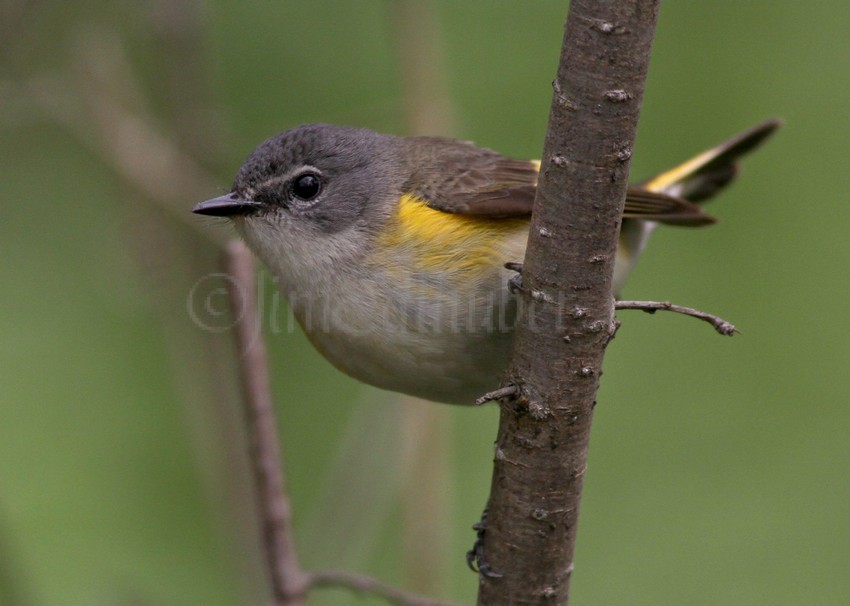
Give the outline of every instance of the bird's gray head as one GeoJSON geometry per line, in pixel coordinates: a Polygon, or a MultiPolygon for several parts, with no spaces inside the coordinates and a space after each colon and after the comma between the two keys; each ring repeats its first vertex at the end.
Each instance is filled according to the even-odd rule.
{"type": "Polygon", "coordinates": [[[297,126],[266,140],[253,151],[238,171],[229,194],[199,204],[192,211],[201,214],[248,219],[258,218],[280,222],[283,230],[294,222],[328,234],[343,230],[366,218],[370,198],[396,189],[393,161],[397,138],[365,129],[319,124],[297,126]]]}
{"type": "MultiPolygon", "coordinates": [[[[266,140],[253,151],[238,171],[229,194],[201,203],[193,209],[195,213],[232,218],[242,235],[261,257],[285,255],[281,247],[297,246],[301,255],[305,245],[316,245],[316,240],[339,241],[352,231],[370,233],[384,222],[394,206],[391,202],[400,194],[396,165],[398,139],[369,130],[320,124],[311,124],[296,127],[266,140]]],[[[367,237],[348,238],[365,245],[367,237]]]]}

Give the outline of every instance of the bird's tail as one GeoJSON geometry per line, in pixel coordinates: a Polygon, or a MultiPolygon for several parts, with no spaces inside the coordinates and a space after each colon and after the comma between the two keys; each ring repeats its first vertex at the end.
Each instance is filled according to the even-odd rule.
{"type": "MultiPolygon", "coordinates": [[[[667,171],[652,178],[634,188],[637,192],[644,191],[697,203],[712,197],[734,180],[738,172],[738,159],[761,145],[782,123],[779,119],[772,119],[755,126],[667,171]]],[[[672,224],[697,226],[711,224],[715,220],[695,206],[690,211],[683,205],[679,214],[661,219],[661,215],[641,217],[640,212],[626,213],[622,222],[614,280],[615,292],[619,292],[638,259],[655,227],[661,222],[672,224]]],[[[633,210],[641,211],[642,206],[639,201],[633,210]]]]}
{"type": "Polygon", "coordinates": [[[772,119],[759,124],[700,154],[679,165],[656,176],[641,184],[641,187],[649,191],[680,197],[692,202],[700,202],[712,197],[734,180],[738,172],[738,159],[758,147],[782,124],[782,120],[772,119]]]}

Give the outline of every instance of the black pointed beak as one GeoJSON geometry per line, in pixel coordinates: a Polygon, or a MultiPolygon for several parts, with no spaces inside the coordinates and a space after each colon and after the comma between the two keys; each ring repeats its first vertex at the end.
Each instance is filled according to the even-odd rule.
{"type": "Polygon", "coordinates": [[[227,217],[237,215],[243,215],[252,213],[263,206],[260,202],[244,200],[237,197],[236,194],[231,193],[201,202],[192,209],[193,213],[212,216],[227,217]]]}

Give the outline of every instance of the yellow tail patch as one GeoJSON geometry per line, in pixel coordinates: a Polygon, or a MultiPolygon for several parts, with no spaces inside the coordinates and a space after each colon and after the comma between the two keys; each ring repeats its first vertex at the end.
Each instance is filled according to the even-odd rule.
{"type": "Polygon", "coordinates": [[[651,192],[662,193],[668,188],[679,183],[684,180],[704,165],[718,156],[720,153],[716,147],[700,154],[681,164],[673,168],[658,175],[643,185],[644,189],[651,192]]]}

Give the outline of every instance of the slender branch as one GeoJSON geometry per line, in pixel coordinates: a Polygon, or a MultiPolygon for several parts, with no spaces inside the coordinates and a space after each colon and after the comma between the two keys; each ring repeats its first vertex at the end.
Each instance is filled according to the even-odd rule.
{"type": "Polygon", "coordinates": [[[486,393],[480,397],[476,399],[475,404],[477,406],[481,406],[492,401],[496,401],[516,396],[520,393],[516,385],[508,385],[486,393]]]}
{"type": "Polygon", "coordinates": [[[303,572],[296,553],[290,503],[286,493],[268,372],[268,361],[265,345],[260,333],[260,324],[257,312],[255,259],[243,242],[235,241],[226,247],[226,267],[231,278],[228,282],[230,300],[236,322],[236,336],[240,358],[239,372],[244,392],[244,409],[250,445],[264,549],[271,579],[273,599],[276,606],[300,606],[305,604],[304,595],[309,584],[309,576],[303,572]]]}
{"type": "Polygon", "coordinates": [[[727,336],[733,336],[736,332],[741,333],[733,324],[715,315],[692,308],[673,304],[669,302],[643,301],[629,301],[619,300],[615,302],[615,309],[626,309],[641,310],[651,314],[660,310],[665,311],[669,311],[686,315],[705,321],[712,325],[719,334],[727,336]]]}
{"type": "Polygon", "coordinates": [[[393,38],[401,82],[408,134],[415,135],[437,135],[452,136],[456,121],[456,113],[449,91],[448,80],[446,76],[444,56],[436,4],[433,0],[396,0],[387,5],[392,17],[393,38]]]}
{"type": "Polygon", "coordinates": [[[419,596],[393,587],[373,578],[344,571],[305,572],[299,562],[295,545],[291,505],[286,490],[270,384],[266,349],[260,330],[254,257],[244,243],[234,240],[225,249],[225,266],[230,277],[228,288],[236,329],[236,337],[240,359],[239,373],[244,393],[243,401],[250,446],[250,457],[254,472],[258,511],[261,525],[264,551],[269,570],[274,606],[302,606],[306,604],[306,594],[313,587],[336,586],[381,597],[398,606],[453,606],[449,603],[419,596]]]}
{"type": "Polygon", "coordinates": [[[519,397],[502,405],[487,520],[482,545],[488,569],[500,576],[480,575],[478,605],[507,604],[562,606],[568,602],[580,501],[585,473],[592,415],[605,347],[615,329],[612,289],[613,268],[634,139],[646,77],[659,0],[632,0],[628,2],[571,1],[557,73],[527,249],[523,264],[520,315],[515,335],[513,358],[505,376],[505,384],[517,385],[519,397]]]}
{"type": "Polygon", "coordinates": [[[389,603],[398,606],[457,606],[453,603],[435,600],[401,590],[373,578],[346,571],[327,570],[310,573],[310,588],[319,587],[341,587],[357,592],[362,592],[381,597],[389,603]]]}
{"type": "MultiPolygon", "coordinates": [[[[451,531],[452,493],[443,488],[452,480],[453,441],[450,437],[452,425],[449,408],[420,403],[409,396],[396,395],[403,413],[398,429],[404,437],[397,460],[405,479],[401,502],[403,521],[401,560],[406,588],[426,594],[442,594],[448,587],[448,573],[456,562],[448,555],[451,551],[451,531]]],[[[390,20],[395,60],[401,88],[406,134],[452,136],[456,122],[456,113],[449,89],[438,9],[436,0],[394,0],[383,4],[390,20]]]]}

